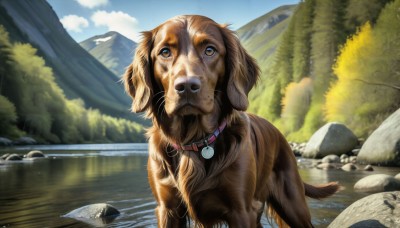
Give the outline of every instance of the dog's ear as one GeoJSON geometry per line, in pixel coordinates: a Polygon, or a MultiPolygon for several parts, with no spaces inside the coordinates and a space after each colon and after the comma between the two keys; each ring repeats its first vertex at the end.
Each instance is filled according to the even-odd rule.
{"type": "Polygon", "coordinates": [[[152,42],[152,32],[144,32],[141,42],[138,44],[133,62],[133,63],[128,66],[123,77],[123,81],[125,86],[125,89],[133,99],[132,108],[132,112],[142,112],[146,110],[150,105],[153,92],[151,80],[151,67],[150,54],[152,42]]]}
{"type": "Polygon", "coordinates": [[[227,94],[228,98],[234,109],[244,111],[246,110],[249,104],[248,99],[248,94],[258,80],[260,71],[255,59],[250,56],[243,47],[235,33],[227,28],[227,26],[221,26],[221,31],[224,39],[226,50],[225,65],[228,79],[227,86],[227,94]]]}

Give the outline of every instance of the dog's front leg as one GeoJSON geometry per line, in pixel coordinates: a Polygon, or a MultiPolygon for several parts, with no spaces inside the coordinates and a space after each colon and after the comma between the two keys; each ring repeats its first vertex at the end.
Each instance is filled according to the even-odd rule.
{"type": "Polygon", "coordinates": [[[167,170],[163,169],[163,165],[161,164],[150,156],[148,162],[148,173],[149,183],[158,205],[155,211],[158,223],[158,227],[163,228],[173,228],[186,227],[187,223],[187,210],[175,186],[172,178],[169,174],[167,170]]]}
{"type": "Polygon", "coordinates": [[[169,208],[167,207],[162,203],[157,206],[156,210],[156,214],[158,223],[158,227],[167,228],[181,228],[186,227],[187,223],[185,214],[182,210],[178,210],[181,208],[169,208]]]}
{"type": "Polygon", "coordinates": [[[242,228],[246,227],[251,228],[256,228],[257,226],[257,213],[255,210],[251,210],[249,211],[239,211],[231,213],[227,220],[227,222],[230,228],[242,228]]]}

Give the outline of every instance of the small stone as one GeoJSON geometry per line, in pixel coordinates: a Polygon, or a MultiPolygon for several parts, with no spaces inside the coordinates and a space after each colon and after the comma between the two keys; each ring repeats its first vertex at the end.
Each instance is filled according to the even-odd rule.
{"type": "Polygon", "coordinates": [[[349,162],[354,163],[358,162],[357,161],[357,156],[350,156],[349,161],[349,162]]]}
{"type": "Polygon", "coordinates": [[[22,157],[20,155],[16,154],[12,154],[10,155],[4,160],[9,161],[15,161],[22,160],[22,157]]]}
{"type": "Polygon", "coordinates": [[[112,216],[118,216],[120,213],[116,208],[111,205],[103,203],[99,203],[97,204],[93,204],[85,206],[82,207],[74,210],[65,215],[65,217],[76,218],[102,218],[112,216]]]}
{"type": "Polygon", "coordinates": [[[325,156],[322,160],[322,163],[340,163],[340,159],[339,156],[335,155],[329,155],[325,156]]]}
{"type": "MultiPolygon", "coordinates": [[[[364,171],[374,171],[374,168],[370,165],[368,165],[364,167],[364,171]]],[[[399,178],[400,180],[400,175],[399,178]]]]}
{"type": "Polygon", "coordinates": [[[31,151],[25,156],[28,158],[41,158],[45,157],[45,156],[42,151],[34,150],[32,151],[31,151]]]}
{"type": "Polygon", "coordinates": [[[351,151],[353,155],[358,155],[358,154],[360,150],[359,148],[355,149],[354,149],[351,151]]]}
{"type": "Polygon", "coordinates": [[[349,156],[346,154],[342,154],[340,157],[341,161],[343,159],[347,159],[349,156]]]}
{"type": "Polygon", "coordinates": [[[357,165],[356,167],[353,163],[349,163],[344,165],[340,168],[345,171],[350,171],[357,170],[357,165]]]}
{"type": "Polygon", "coordinates": [[[395,179],[396,179],[400,180],[400,173],[396,175],[395,174],[395,179]]]}
{"type": "Polygon", "coordinates": [[[326,170],[331,169],[335,169],[335,166],[329,163],[320,163],[322,164],[318,164],[316,167],[316,168],[326,170]]]}
{"type": "Polygon", "coordinates": [[[1,159],[5,160],[10,154],[11,153],[7,153],[3,155],[2,154],[1,159]]]}
{"type": "Polygon", "coordinates": [[[400,180],[396,179],[392,176],[384,174],[374,174],[376,175],[371,175],[363,178],[357,182],[354,186],[354,189],[359,191],[372,193],[388,191],[396,191],[400,190],[400,180]]]}
{"type": "Polygon", "coordinates": [[[64,217],[72,218],[83,222],[88,224],[92,227],[107,227],[106,225],[112,222],[120,213],[116,208],[109,204],[103,203],[99,203],[97,204],[93,204],[85,206],[82,207],[74,210],[63,216],[64,217]]]}

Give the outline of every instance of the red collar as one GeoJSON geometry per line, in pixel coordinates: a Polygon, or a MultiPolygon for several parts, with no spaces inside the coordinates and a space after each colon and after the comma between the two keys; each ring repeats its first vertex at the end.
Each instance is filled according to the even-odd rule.
{"type": "Polygon", "coordinates": [[[216,130],[210,135],[205,139],[201,141],[195,142],[191,143],[193,144],[181,145],[173,144],[172,146],[177,150],[190,151],[194,151],[196,152],[200,150],[204,147],[208,146],[214,143],[216,140],[219,134],[223,131],[227,124],[226,120],[224,120],[216,130]]]}

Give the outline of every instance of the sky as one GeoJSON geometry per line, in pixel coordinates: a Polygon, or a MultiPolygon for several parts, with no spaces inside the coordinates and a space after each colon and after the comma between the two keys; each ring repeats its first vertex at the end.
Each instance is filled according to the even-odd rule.
{"type": "Polygon", "coordinates": [[[70,35],[78,42],[80,42],[96,35],[101,35],[109,31],[116,31],[129,38],[137,42],[140,40],[140,32],[150,30],[168,19],[178,15],[193,14],[197,14],[206,16],[221,24],[230,24],[230,28],[235,30],[255,19],[282,5],[297,4],[300,0],[47,0],[60,19],[61,22],[70,35]]]}

